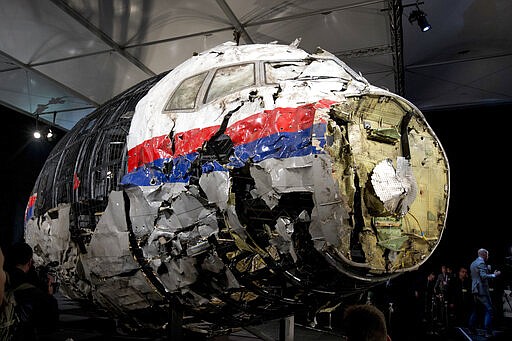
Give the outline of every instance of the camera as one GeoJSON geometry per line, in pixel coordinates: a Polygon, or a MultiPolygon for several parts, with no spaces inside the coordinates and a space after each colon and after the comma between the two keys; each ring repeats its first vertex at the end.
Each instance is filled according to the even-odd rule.
{"type": "Polygon", "coordinates": [[[46,287],[51,279],[51,285],[53,290],[53,294],[57,293],[58,289],[59,289],[60,283],[58,280],[57,266],[59,265],[59,261],[53,261],[48,264],[36,267],[35,271],[36,271],[38,279],[42,286],[46,285],[46,287]]]}

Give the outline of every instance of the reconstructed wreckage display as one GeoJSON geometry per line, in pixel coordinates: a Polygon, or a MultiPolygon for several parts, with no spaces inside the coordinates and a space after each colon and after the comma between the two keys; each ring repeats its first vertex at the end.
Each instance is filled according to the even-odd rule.
{"type": "Polygon", "coordinates": [[[34,248],[39,264],[56,263],[62,292],[74,299],[86,298],[133,323],[159,328],[167,321],[169,302],[183,305],[185,327],[200,323],[210,329],[249,325],[303,311],[315,312],[338,304],[344,297],[384,281],[403,272],[413,270],[427,260],[439,242],[445,226],[449,199],[449,165],[443,148],[419,110],[404,98],[372,85],[329,52],[308,53],[294,45],[262,44],[238,46],[228,42],[194,56],[173,70],[142,82],[107,102],[77,124],[54,148],[35,184],[26,212],[26,239],[34,248]]]}

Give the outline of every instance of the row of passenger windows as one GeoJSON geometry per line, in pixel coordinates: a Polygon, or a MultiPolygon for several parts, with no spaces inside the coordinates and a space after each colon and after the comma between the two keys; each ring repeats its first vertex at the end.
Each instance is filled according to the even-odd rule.
{"type": "MultiPolygon", "coordinates": [[[[274,62],[266,62],[264,65],[266,84],[274,84],[284,80],[297,79],[302,78],[306,79],[339,78],[346,80],[351,78],[349,74],[338,64],[334,60],[328,59],[321,59],[317,60],[286,61],[274,62]]],[[[204,103],[208,103],[216,99],[250,86],[256,85],[255,63],[247,63],[217,69],[214,74],[204,97],[204,103]]],[[[209,71],[187,78],[182,82],[173,93],[165,109],[166,111],[181,110],[193,110],[198,96],[209,71]]]]}

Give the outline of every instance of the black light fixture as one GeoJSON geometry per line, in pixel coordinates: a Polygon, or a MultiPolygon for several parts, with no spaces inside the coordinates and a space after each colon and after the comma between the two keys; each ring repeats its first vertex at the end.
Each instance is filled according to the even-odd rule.
{"type": "Polygon", "coordinates": [[[36,120],[35,125],[35,129],[33,132],[33,137],[37,140],[41,140],[43,137],[47,139],[45,140],[51,141],[55,140],[57,136],[55,129],[55,125],[56,113],[55,111],[53,114],[53,119],[51,124],[47,128],[40,128],[39,124],[40,114],[38,113],[34,115],[36,120]]]}
{"type": "Polygon", "coordinates": [[[426,18],[426,13],[419,9],[418,3],[416,3],[416,9],[411,12],[409,16],[409,22],[412,24],[415,20],[423,33],[431,29],[431,25],[429,23],[426,18]]]}
{"type": "Polygon", "coordinates": [[[36,139],[40,139],[41,137],[42,136],[40,131],[39,130],[38,124],[39,122],[39,115],[36,115],[36,120],[35,129],[33,133],[34,138],[36,139]]]}
{"type": "Polygon", "coordinates": [[[53,115],[52,123],[50,127],[48,129],[48,133],[47,131],[46,137],[48,141],[52,141],[56,138],[56,134],[55,133],[52,129],[54,127],[56,118],[56,112],[54,112],[53,115]]]}

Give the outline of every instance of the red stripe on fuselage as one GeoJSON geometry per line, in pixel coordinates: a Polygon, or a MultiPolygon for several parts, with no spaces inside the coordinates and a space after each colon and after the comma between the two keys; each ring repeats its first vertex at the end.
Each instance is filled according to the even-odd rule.
{"type": "Polygon", "coordinates": [[[234,123],[226,129],[226,135],[229,135],[235,146],[238,145],[251,142],[260,138],[269,136],[276,133],[289,132],[294,132],[310,128],[313,122],[315,109],[313,105],[307,105],[294,108],[278,108],[271,110],[266,110],[262,113],[256,114],[234,123]]]}
{"type": "Polygon", "coordinates": [[[221,126],[212,126],[200,129],[198,128],[183,132],[178,133],[174,135],[174,152],[173,154],[171,141],[168,135],[158,136],[144,142],[129,150],[128,153],[128,173],[139,167],[158,159],[165,158],[169,158],[176,156],[185,155],[198,150],[202,146],[204,142],[211,138],[219,128],[221,126]]]}
{"type": "MultiPolygon", "coordinates": [[[[326,100],[322,100],[314,104],[308,104],[294,108],[277,108],[252,115],[246,118],[236,122],[227,128],[225,134],[231,138],[235,146],[246,143],[281,132],[296,132],[308,128],[312,126],[316,109],[329,107],[334,101],[326,100]]],[[[178,133],[174,135],[174,154],[172,151],[172,146],[171,141],[168,135],[158,136],[145,141],[128,151],[128,173],[146,164],[162,158],[170,158],[177,156],[185,155],[196,151],[217,132],[220,126],[217,125],[209,127],[192,129],[188,131],[178,133]]]]}

